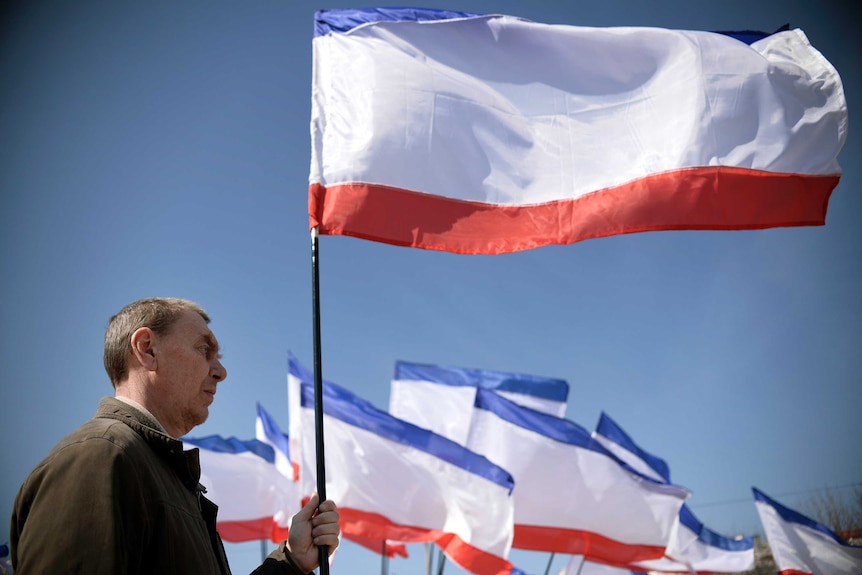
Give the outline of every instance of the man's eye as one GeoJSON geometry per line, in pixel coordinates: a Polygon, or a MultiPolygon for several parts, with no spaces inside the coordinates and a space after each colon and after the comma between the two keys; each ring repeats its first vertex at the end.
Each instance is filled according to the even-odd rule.
{"type": "Polygon", "coordinates": [[[210,347],[208,346],[202,346],[199,348],[205,356],[209,355],[210,347]]]}

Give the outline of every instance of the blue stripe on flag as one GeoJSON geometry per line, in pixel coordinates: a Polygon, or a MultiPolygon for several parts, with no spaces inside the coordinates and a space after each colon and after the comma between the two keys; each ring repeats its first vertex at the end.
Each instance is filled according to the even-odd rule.
{"type": "Polygon", "coordinates": [[[289,440],[288,436],[281,431],[277,424],[267,412],[263,408],[260,403],[257,403],[257,412],[263,426],[264,432],[269,441],[279,449],[287,458],[290,462],[289,440]]]}
{"type": "Polygon", "coordinates": [[[780,517],[785,521],[800,524],[826,535],[838,543],[845,546],[856,547],[845,542],[834,532],[824,525],[813,520],[792,509],[784,506],[772,499],[756,488],[752,487],[753,494],[756,500],[767,504],[774,508],[780,517]]]}
{"type": "MultiPolygon", "coordinates": [[[[323,36],[332,33],[344,33],[364,24],[380,22],[421,22],[468,18],[485,16],[477,13],[435,9],[400,7],[378,7],[374,8],[338,9],[318,10],[314,16],[314,37],[323,36]]],[[[740,31],[715,31],[714,33],[721,34],[732,37],[749,45],[770,35],[771,33],[749,30],[740,31]]],[[[776,33],[790,28],[787,24],[776,30],[776,33]]]]}
{"type": "Polygon", "coordinates": [[[246,440],[240,440],[234,437],[224,438],[218,435],[212,435],[201,438],[196,438],[182,437],[181,440],[185,443],[191,444],[203,449],[215,452],[233,454],[237,454],[247,452],[255,454],[270,463],[275,463],[275,453],[272,447],[256,439],[246,440]]]}
{"type": "MultiPolygon", "coordinates": [[[[472,473],[478,475],[511,491],[514,486],[513,478],[506,470],[492,463],[487,459],[446,438],[402,420],[396,418],[331,382],[323,381],[323,410],[325,414],[353,426],[366,430],[390,441],[402,444],[426,453],[472,473]]],[[[291,355],[289,359],[290,373],[301,380],[301,404],[303,408],[314,408],[313,376],[291,355]]]]}
{"type": "Polygon", "coordinates": [[[738,539],[729,538],[721,535],[709,529],[694,516],[687,504],[683,504],[679,514],[680,522],[687,527],[694,533],[698,535],[698,539],[703,543],[709,546],[729,551],[745,551],[753,548],[753,538],[749,537],[738,539]]]}
{"type": "Polygon", "coordinates": [[[561,402],[566,402],[570,386],[565,380],[531,375],[475,369],[422,364],[397,361],[395,367],[395,380],[406,380],[424,381],[456,387],[479,387],[492,390],[516,393],[561,402]]]}
{"type": "Polygon", "coordinates": [[[417,8],[379,8],[344,9],[322,10],[316,12],[314,17],[315,21],[314,36],[324,36],[330,33],[344,33],[363,24],[386,21],[390,22],[405,21],[419,22],[474,17],[479,14],[457,11],[417,8]]]}
{"type": "Polygon", "coordinates": [[[753,537],[747,537],[738,539],[729,538],[716,533],[705,526],[699,535],[699,540],[709,546],[722,549],[728,551],[735,551],[739,552],[744,551],[751,550],[754,545],[753,537]]]}
{"type": "Polygon", "coordinates": [[[642,460],[654,471],[664,479],[666,483],[671,483],[669,466],[664,460],[647,452],[638,446],[626,432],[603,411],[596,427],[596,433],[597,433],[630,452],[636,455],[642,460]]]}
{"type": "Polygon", "coordinates": [[[519,427],[525,428],[560,442],[600,452],[608,455],[617,459],[613,454],[592,439],[587,431],[576,423],[536,411],[519,405],[489,390],[479,388],[477,392],[474,406],[478,409],[483,409],[493,413],[502,419],[519,427]]]}

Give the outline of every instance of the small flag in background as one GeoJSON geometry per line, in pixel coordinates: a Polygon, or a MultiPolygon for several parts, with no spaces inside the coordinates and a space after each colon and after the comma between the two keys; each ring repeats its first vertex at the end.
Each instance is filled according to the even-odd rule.
{"type": "Polygon", "coordinates": [[[635,561],[662,557],[671,535],[680,508],[689,493],[682,488],[657,482],[639,474],[591,439],[588,432],[573,422],[520,406],[490,391],[479,388],[476,395],[476,408],[467,447],[511,472],[514,479],[515,518],[513,548],[571,554],[584,554],[589,559],[615,565],[626,565],[635,561]]]}
{"type": "MultiPolygon", "coordinates": [[[[635,570],[665,572],[693,572],[704,573],[748,571],[753,568],[755,560],[752,537],[736,538],[725,537],[705,527],[694,515],[685,503],[679,511],[678,525],[669,543],[663,558],[633,563],[630,567],[635,570]]],[[[665,461],[641,448],[617,423],[603,412],[592,437],[631,467],[648,476],[665,483],[670,483],[670,469],[665,461]]]]}
{"type": "MultiPolygon", "coordinates": [[[[511,573],[513,567],[506,559],[511,545],[513,512],[511,474],[486,459],[443,437],[398,419],[334,384],[323,381],[323,404],[327,469],[339,470],[326,476],[327,497],[338,502],[342,531],[346,534],[405,542],[435,542],[451,560],[472,573],[492,575],[511,573]]],[[[300,386],[302,426],[313,429],[314,388],[312,375],[291,356],[289,373],[300,386]]],[[[301,468],[303,477],[314,474],[314,437],[304,433],[301,468]]]]}
{"type": "Polygon", "coordinates": [[[205,495],[219,507],[217,529],[222,538],[229,542],[264,540],[279,542],[286,538],[292,516],[299,511],[301,502],[296,483],[281,473],[275,466],[275,454],[273,448],[255,439],[246,441],[214,435],[202,438],[182,438],[186,448],[199,448],[201,472],[201,483],[207,490],[205,495]]]}
{"type": "Polygon", "coordinates": [[[310,225],[323,234],[346,235],[398,245],[470,254],[498,254],[624,233],[684,229],[747,229],[824,224],[829,197],[841,177],[837,159],[846,137],[847,109],[839,74],[798,29],[778,32],[750,44],[720,33],[649,28],[597,28],[540,24],[509,16],[456,14],[432,10],[371,9],[318,11],[313,43],[312,140],[309,197],[310,225]]]}
{"type": "Polygon", "coordinates": [[[845,542],[827,527],[775,501],[756,488],[752,488],[758,513],[777,568],[782,575],[859,575],[862,571],[862,546],[854,546],[845,542]]]}
{"type": "Polygon", "coordinates": [[[395,365],[394,379],[391,383],[389,414],[444,436],[462,445],[466,443],[474,405],[477,388],[490,389],[518,404],[560,417],[566,413],[569,386],[565,380],[531,375],[476,369],[431,365],[399,361],[395,365]]]}

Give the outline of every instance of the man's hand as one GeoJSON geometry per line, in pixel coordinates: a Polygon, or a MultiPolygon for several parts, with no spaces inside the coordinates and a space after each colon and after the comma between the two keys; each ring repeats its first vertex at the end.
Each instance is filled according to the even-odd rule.
{"type": "Polygon", "coordinates": [[[293,559],[305,572],[309,573],[319,566],[319,546],[328,546],[329,554],[333,553],[339,542],[340,527],[338,523],[339,517],[335,503],[328,499],[318,505],[319,497],[316,492],[304,507],[292,518],[287,545],[293,559]]]}

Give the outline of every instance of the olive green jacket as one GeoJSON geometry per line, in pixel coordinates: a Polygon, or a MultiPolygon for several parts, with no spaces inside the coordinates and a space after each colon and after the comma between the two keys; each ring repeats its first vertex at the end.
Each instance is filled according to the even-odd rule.
{"type": "MultiPolygon", "coordinates": [[[[160,426],[147,415],[120,400],[103,398],[94,417],[61,441],[27,478],[15,500],[10,530],[11,558],[16,575],[75,573],[90,575],[229,575],[230,571],[222,542],[216,530],[217,506],[206,498],[199,483],[200,468],[197,450],[184,451],[182,442],[159,431],[160,426]]],[[[282,544],[253,575],[305,575],[293,562],[282,544]]]]}

